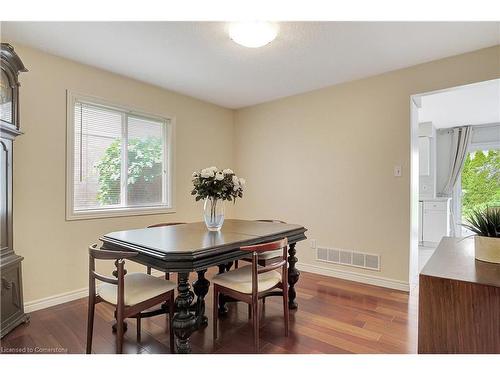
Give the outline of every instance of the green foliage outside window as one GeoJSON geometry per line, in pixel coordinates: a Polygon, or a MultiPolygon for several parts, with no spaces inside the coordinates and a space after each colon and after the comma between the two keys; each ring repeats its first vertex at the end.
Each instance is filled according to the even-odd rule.
{"type": "Polygon", "coordinates": [[[462,215],[464,219],[472,215],[474,211],[480,211],[488,207],[500,206],[500,150],[483,151],[468,154],[462,171],[462,177],[461,181],[462,187],[462,215]]]}
{"type": "MultiPolygon", "coordinates": [[[[133,138],[128,140],[128,178],[127,182],[128,198],[128,204],[154,202],[161,199],[162,154],[162,146],[161,139],[156,137],[149,137],[144,139],[133,138]]],[[[97,198],[100,203],[104,205],[120,204],[121,164],[121,140],[115,140],[106,150],[102,158],[95,165],[99,173],[99,188],[97,198]]]]}

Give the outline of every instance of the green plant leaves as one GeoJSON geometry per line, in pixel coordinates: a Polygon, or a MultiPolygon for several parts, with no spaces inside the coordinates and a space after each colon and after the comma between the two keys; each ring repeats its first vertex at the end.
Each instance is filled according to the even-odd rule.
{"type": "Polygon", "coordinates": [[[491,237],[500,237],[500,207],[490,207],[483,210],[478,210],[474,209],[471,214],[469,214],[467,218],[468,224],[463,224],[461,225],[470,230],[480,236],[491,237]]]}

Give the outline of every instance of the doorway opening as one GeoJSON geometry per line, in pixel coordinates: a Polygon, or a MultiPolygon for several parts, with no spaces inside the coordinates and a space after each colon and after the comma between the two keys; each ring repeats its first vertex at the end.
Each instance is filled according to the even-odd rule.
{"type": "Polygon", "coordinates": [[[500,205],[500,79],[488,81],[431,92],[411,96],[411,206],[410,280],[410,284],[418,284],[418,275],[444,236],[463,237],[471,234],[462,225],[473,210],[500,205]]]}

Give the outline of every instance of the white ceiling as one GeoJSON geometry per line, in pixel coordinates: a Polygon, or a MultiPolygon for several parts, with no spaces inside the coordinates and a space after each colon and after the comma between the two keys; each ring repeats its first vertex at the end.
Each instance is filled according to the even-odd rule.
{"type": "Polygon", "coordinates": [[[127,76],[230,108],[239,108],[336,84],[486,47],[500,44],[500,22],[453,22],[426,23],[408,22],[281,22],[277,39],[268,45],[257,49],[246,48],[233,43],[227,35],[227,23],[219,22],[1,22],[2,38],[34,47],[47,52],[127,76]]]}
{"type": "Polygon", "coordinates": [[[419,122],[432,122],[438,128],[446,128],[467,125],[478,125],[496,123],[500,123],[500,80],[494,80],[476,84],[463,86],[429,95],[425,95],[421,97],[421,107],[419,110],[419,122]]]}

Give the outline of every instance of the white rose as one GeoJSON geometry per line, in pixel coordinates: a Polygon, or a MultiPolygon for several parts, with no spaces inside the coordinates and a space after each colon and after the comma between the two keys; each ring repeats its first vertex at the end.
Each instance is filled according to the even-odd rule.
{"type": "Polygon", "coordinates": [[[197,172],[193,172],[192,177],[194,178],[198,177],[198,173],[197,172]]]}
{"type": "Polygon", "coordinates": [[[210,169],[203,169],[201,172],[201,177],[203,178],[207,178],[214,177],[214,172],[210,169]]]}
{"type": "Polygon", "coordinates": [[[239,183],[242,187],[245,186],[246,182],[247,181],[243,178],[239,178],[239,183]]]}
{"type": "Polygon", "coordinates": [[[223,172],[225,175],[232,174],[234,174],[234,172],[230,169],[224,169],[223,172]]]}
{"type": "Polygon", "coordinates": [[[219,181],[223,180],[224,178],[224,174],[221,172],[217,172],[215,176],[215,179],[219,181]]]}
{"type": "Polygon", "coordinates": [[[213,166],[209,168],[208,169],[213,171],[214,173],[218,171],[218,168],[214,166],[213,166]]]}
{"type": "Polygon", "coordinates": [[[236,191],[240,189],[240,186],[236,184],[233,186],[233,190],[236,191]]]}
{"type": "Polygon", "coordinates": [[[233,175],[232,177],[232,181],[234,185],[239,185],[239,180],[237,176],[233,175]]]}

